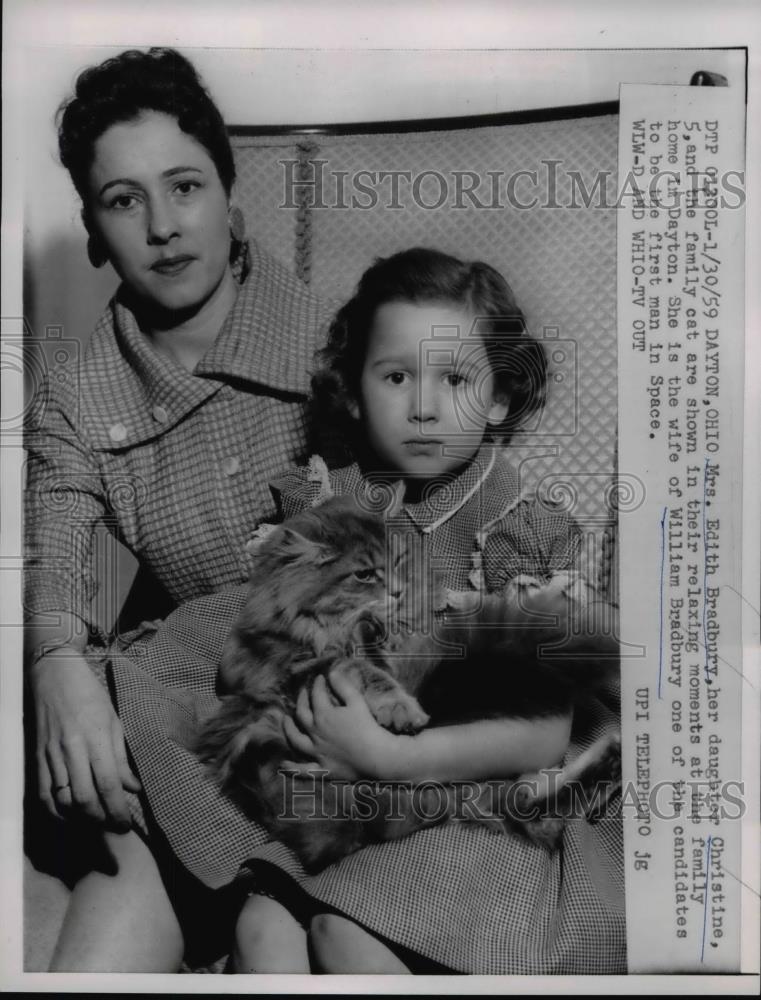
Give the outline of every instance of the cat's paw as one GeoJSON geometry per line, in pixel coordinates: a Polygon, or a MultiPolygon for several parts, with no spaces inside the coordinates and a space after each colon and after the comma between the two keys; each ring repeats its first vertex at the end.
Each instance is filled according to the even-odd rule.
{"type": "Polygon", "coordinates": [[[528,821],[523,824],[524,832],[532,843],[552,851],[560,846],[562,839],[565,822],[564,817],[557,817],[547,816],[528,821]]]}
{"type": "Polygon", "coordinates": [[[416,699],[399,688],[385,691],[370,691],[366,692],[368,707],[379,725],[396,733],[413,733],[419,731],[428,724],[430,718],[422,709],[416,699]]]}
{"type": "Polygon", "coordinates": [[[582,776],[582,782],[586,790],[586,801],[583,812],[588,822],[593,823],[605,815],[612,801],[621,790],[622,775],[621,768],[621,742],[620,733],[613,733],[601,740],[592,764],[582,776]]]}
{"type": "Polygon", "coordinates": [[[528,780],[517,784],[514,788],[513,807],[515,811],[515,819],[518,825],[531,842],[552,851],[560,845],[565,824],[564,816],[552,812],[549,808],[547,789],[533,781],[528,780]]]}
{"type": "Polygon", "coordinates": [[[622,776],[621,767],[621,737],[619,732],[610,734],[604,747],[599,765],[599,769],[603,776],[608,777],[610,780],[620,782],[622,776]]]}
{"type": "Polygon", "coordinates": [[[511,788],[512,805],[516,818],[522,821],[528,821],[529,817],[533,818],[537,814],[540,807],[546,804],[545,796],[539,792],[536,781],[532,781],[529,777],[524,776],[511,788]]]}

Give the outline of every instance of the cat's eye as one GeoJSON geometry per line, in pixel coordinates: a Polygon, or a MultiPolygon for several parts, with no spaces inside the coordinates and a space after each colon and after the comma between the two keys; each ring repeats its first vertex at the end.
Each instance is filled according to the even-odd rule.
{"type": "Polygon", "coordinates": [[[352,574],[359,582],[368,583],[374,582],[377,578],[377,571],[373,567],[368,569],[357,570],[352,574]]]}

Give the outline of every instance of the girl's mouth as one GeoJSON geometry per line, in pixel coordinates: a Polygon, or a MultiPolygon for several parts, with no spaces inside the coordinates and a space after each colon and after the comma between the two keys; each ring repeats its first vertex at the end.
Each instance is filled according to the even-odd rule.
{"type": "Polygon", "coordinates": [[[403,442],[405,449],[416,455],[429,455],[433,453],[437,453],[441,448],[443,442],[438,439],[413,439],[403,442]]]}
{"type": "Polygon", "coordinates": [[[166,276],[173,276],[181,273],[193,262],[195,258],[189,255],[178,255],[174,257],[162,258],[153,263],[150,269],[158,274],[166,276]]]}

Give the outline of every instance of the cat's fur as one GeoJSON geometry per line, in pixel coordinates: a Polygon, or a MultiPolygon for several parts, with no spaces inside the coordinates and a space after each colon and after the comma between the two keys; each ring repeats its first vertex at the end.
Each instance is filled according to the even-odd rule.
{"type": "MultiPolygon", "coordinates": [[[[387,557],[385,524],[379,516],[361,510],[351,498],[337,498],[302,513],[275,529],[261,547],[246,606],[225,645],[217,683],[223,705],[205,726],[198,748],[229,794],[276,836],[294,849],[308,870],[316,870],[372,841],[392,839],[442,819],[440,790],[340,784],[303,772],[283,733],[283,717],[293,713],[298,692],[318,674],[340,669],[363,694],[378,723],[394,731],[413,733],[424,727],[491,718],[535,718],[563,714],[611,670],[617,655],[615,639],[600,626],[594,603],[570,598],[567,587],[514,586],[509,596],[487,598],[474,612],[458,614],[458,621],[426,631],[411,609],[423,589],[402,555],[393,562],[387,557]],[[569,610],[573,611],[575,628],[569,630],[569,610]]],[[[550,843],[559,835],[557,821],[525,824],[532,839],[550,843]]],[[[503,819],[510,810],[505,798],[511,786],[503,783],[496,811],[503,819]]],[[[597,768],[612,748],[606,745],[590,764],[597,768]]],[[[489,785],[490,804],[494,803],[494,785],[489,785]]]]}

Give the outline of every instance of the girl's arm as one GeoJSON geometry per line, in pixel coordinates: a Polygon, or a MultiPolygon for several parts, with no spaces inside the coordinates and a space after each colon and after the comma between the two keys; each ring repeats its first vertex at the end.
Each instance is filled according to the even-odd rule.
{"type": "Polygon", "coordinates": [[[430,780],[448,781],[496,778],[539,770],[558,765],[568,746],[570,736],[571,714],[534,720],[516,719],[489,720],[426,730],[415,736],[392,736],[393,741],[385,755],[378,758],[377,771],[372,777],[405,780],[430,780]]]}
{"type": "Polygon", "coordinates": [[[293,746],[336,777],[351,779],[362,776],[383,780],[476,780],[509,776],[551,767],[559,763],[570,741],[571,714],[529,720],[519,719],[489,720],[424,730],[415,736],[396,735],[378,725],[369,710],[363,697],[346,678],[336,674],[330,677],[330,689],[342,702],[336,704],[323,677],[318,677],[309,696],[305,690],[300,694],[296,715],[298,726],[289,719],[285,720],[286,735],[293,746]]]}

